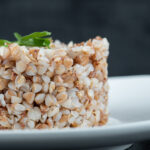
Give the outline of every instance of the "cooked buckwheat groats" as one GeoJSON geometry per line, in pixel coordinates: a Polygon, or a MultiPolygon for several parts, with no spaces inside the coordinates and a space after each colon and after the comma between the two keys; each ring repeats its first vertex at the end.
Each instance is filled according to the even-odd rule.
{"type": "Polygon", "coordinates": [[[55,128],[78,127],[90,127],[103,125],[107,122],[108,114],[107,108],[108,94],[107,71],[107,61],[109,44],[106,38],[96,37],[95,39],[86,41],[85,43],[74,44],[71,42],[67,45],[63,44],[58,41],[51,42],[49,47],[24,46],[17,43],[10,43],[6,46],[0,46],[0,129],[50,129],[55,128]]]}

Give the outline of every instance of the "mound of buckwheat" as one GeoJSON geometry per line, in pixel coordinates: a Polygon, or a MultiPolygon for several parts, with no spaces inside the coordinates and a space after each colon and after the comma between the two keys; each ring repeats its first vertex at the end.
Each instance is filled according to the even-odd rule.
{"type": "Polygon", "coordinates": [[[49,43],[49,47],[33,46],[14,43],[10,43],[6,46],[0,46],[0,129],[45,129],[73,127],[87,127],[100,126],[106,124],[108,117],[107,102],[108,102],[107,63],[109,44],[106,38],[97,37],[89,41],[76,44],[72,42],[68,44],[64,44],[56,40],[49,43]]]}

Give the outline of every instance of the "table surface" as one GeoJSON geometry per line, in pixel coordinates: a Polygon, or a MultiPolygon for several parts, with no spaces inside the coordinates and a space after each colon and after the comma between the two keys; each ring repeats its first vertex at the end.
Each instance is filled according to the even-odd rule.
{"type": "MultiPolygon", "coordinates": [[[[130,147],[124,150],[150,150],[150,141],[146,141],[139,143],[135,143],[130,147]]],[[[1,147],[2,150],[14,150],[10,145],[10,148],[8,145],[7,147],[3,148],[5,147],[1,147]]],[[[49,148],[44,147],[43,146],[44,150],[51,150],[49,148]]],[[[86,149],[89,150],[95,150],[95,148],[91,149],[86,149]]],[[[21,150],[18,148],[16,149],[15,150],[21,150]]],[[[34,149],[32,146],[31,149],[34,149]]],[[[96,150],[99,150],[97,147],[96,150]]],[[[24,148],[21,149],[24,150],[24,148]]],[[[42,148],[41,150],[43,150],[42,148]]],[[[75,150],[74,148],[73,150],[75,150]]],[[[85,148],[84,150],[86,150],[85,148]]]]}
{"type": "Polygon", "coordinates": [[[129,148],[125,150],[150,150],[150,141],[145,141],[143,142],[139,143],[135,143],[129,148]]]}

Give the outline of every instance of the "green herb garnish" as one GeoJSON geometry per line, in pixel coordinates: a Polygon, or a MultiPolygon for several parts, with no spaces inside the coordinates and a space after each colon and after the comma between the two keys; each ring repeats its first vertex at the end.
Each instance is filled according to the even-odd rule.
{"type": "Polygon", "coordinates": [[[10,41],[6,40],[0,39],[0,46],[9,46],[6,44],[12,43],[10,41]]]}
{"type": "Polygon", "coordinates": [[[25,36],[21,36],[19,33],[15,32],[14,35],[17,40],[18,41],[13,42],[5,40],[0,40],[0,46],[5,46],[10,43],[15,43],[15,42],[19,44],[19,45],[30,46],[35,46],[44,47],[48,47],[48,49],[51,41],[51,38],[46,38],[51,35],[51,33],[46,31],[42,31],[44,32],[35,32],[25,36]]]}

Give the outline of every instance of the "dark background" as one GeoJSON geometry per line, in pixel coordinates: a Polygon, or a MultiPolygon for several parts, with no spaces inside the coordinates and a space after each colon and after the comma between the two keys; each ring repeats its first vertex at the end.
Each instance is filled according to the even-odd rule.
{"type": "Polygon", "coordinates": [[[36,31],[41,31],[46,30],[51,31],[54,39],[59,39],[64,42],[68,42],[72,40],[76,42],[80,42],[96,36],[96,35],[100,35],[103,37],[107,37],[110,43],[109,71],[110,76],[128,75],[143,74],[150,74],[150,1],[146,0],[0,0],[0,38],[5,38],[10,40],[14,39],[12,33],[16,31],[22,34],[27,34],[36,31]]]}
{"type": "MultiPolygon", "coordinates": [[[[79,42],[93,38],[97,35],[101,35],[103,37],[107,37],[110,43],[109,70],[109,75],[112,76],[129,75],[146,74],[150,74],[150,1],[146,0],[0,0],[0,38],[8,39],[13,41],[13,32],[17,31],[22,34],[28,34],[35,31],[41,31],[46,30],[51,31],[54,39],[59,39],[64,42],[69,42],[71,39],[75,42],[79,42]]],[[[135,144],[132,149],[150,149],[147,143],[143,145],[141,144],[135,144]]]]}

